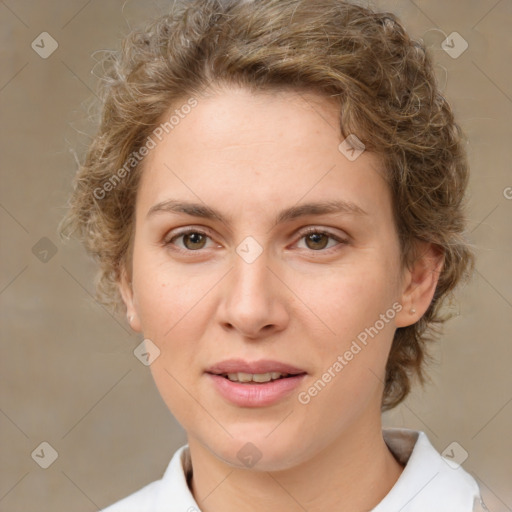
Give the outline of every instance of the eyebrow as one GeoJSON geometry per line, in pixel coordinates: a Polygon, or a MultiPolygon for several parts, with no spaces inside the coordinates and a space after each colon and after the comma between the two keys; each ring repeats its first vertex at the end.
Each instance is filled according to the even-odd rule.
{"type": "MultiPolygon", "coordinates": [[[[362,208],[353,202],[342,200],[333,200],[331,201],[310,202],[292,206],[281,211],[276,217],[274,221],[274,226],[303,216],[314,215],[332,214],[334,213],[359,216],[369,215],[362,208]]],[[[147,214],[146,219],[158,213],[181,213],[197,217],[214,220],[227,224],[231,221],[231,217],[226,217],[220,212],[204,204],[185,201],[179,201],[170,199],[158,203],[151,207],[147,214]]]]}

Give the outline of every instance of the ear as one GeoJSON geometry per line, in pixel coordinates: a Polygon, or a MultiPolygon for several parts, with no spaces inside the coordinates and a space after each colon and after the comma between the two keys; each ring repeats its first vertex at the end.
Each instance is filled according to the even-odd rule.
{"type": "Polygon", "coordinates": [[[430,305],[433,298],[444,262],[444,253],[440,247],[431,243],[421,241],[416,243],[416,256],[410,267],[404,269],[403,273],[401,303],[402,309],[395,317],[395,321],[396,327],[405,327],[413,324],[419,320],[427,310],[430,305]]]}
{"type": "Polygon", "coordinates": [[[124,264],[121,266],[120,279],[118,285],[121,296],[126,307],[126,313],[128,322],[133,330],[140,333],[142,330],[140,321],[136,306],[136,302],[134,299],[134,295],[132,283],[124,264]]]}

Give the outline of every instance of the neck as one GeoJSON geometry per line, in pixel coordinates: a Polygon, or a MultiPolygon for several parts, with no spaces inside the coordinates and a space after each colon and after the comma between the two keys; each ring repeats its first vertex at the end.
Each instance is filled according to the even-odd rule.
{"type": "Polygon", "coordinates": [[[191,491],[203,512],[250,512],[264,510],[268,512],[287,510],[317,512],[328,510],[339,510],[341,505],[344,510],[371,510],[381,501],[393,486],[403,470],[403,466],[395,459],[382,438],[380,418],[373,424],[353,427],[313,457],[290,469],[273,472],[234,468],[216,457],[194,438],[188,438],[193,469],[191,491]]]}

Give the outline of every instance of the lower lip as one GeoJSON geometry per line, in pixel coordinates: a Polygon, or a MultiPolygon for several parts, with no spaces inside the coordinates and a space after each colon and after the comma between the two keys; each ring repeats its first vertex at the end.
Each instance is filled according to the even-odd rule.
{"type": "Polygon", "coordinates": [[[207,374],[212,380],[218,391],[225,399],[234,404],[241,407],[260,407],[274,404],[288,395],[299,386],[306,374],[297,375],[268,382],[269,383],[244,383],[234,382],[222,376],[213,374],[207,374]]]}

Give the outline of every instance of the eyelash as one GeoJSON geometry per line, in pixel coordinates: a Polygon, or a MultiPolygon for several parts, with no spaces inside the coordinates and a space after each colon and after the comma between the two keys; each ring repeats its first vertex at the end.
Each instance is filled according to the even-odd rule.
{"type": "MultiPolygon", "coordinates": [[[[311,227],[300,233],[299,241],[311,234],[320,234],[324,235],[340,243],[327,249],[312,250],[314,249],[306,249],[313,253],[329,253],[339,245],[347,245],[348,241],[320,228],[311,227]]],[[[211,239],[207,232],[194,228],[189,228],[175,234],[170,238],[166,238],[163,245],[167,247],[174,246],[172,250],[182,253],[188,253],[188,254],[201,252],[202,249],[195,250],[183,249],[175,246],[173,241],[188,234],[192,234],[192,233],[201,235],[211,239]]]]}

